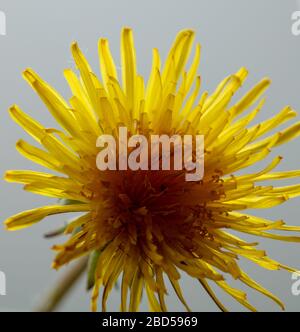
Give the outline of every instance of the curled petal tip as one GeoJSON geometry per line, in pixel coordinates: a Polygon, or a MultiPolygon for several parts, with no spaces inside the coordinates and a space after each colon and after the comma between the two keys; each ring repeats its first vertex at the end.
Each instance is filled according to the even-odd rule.
{"type": "Polygon", "coordinates": [[[10,106],[8,110],[8,111],[11,115],[15,113],[18,109],[18,106],[14,104],[15,105],[10,106]]]}
{"type": "Polygon", "coordinates": [[[55,262],[54,261],[51,265],[51,268],[57,270],[59,269],[59,267],[57,263],[55,262]]]}
{"type": "Polygon", "coordinates": [[[106,38],[100,38],[99,40],[99,44],[102,45],[104,45],[108,43],[108,39],[106,38]]]}
{"type": "Polygon", "coordinates": [[[79,47],[77,41],[73,41],[71,44],[71,49],[72,53],[77,52],[79,51],[79,47]]]}
{"type": "Polygon", "coordinates": [[[28,82],[32,84],[33,83],[38,79],[38,75],[35,73],[33,69],[29,68],[28,68],[23,71],[23,76],[28,82]]]}
{"type": "Polygon", "coordinates": [[[124,27],[122,30],[122,32],[132,32],[132,29],[129,27],[124,27]]]}

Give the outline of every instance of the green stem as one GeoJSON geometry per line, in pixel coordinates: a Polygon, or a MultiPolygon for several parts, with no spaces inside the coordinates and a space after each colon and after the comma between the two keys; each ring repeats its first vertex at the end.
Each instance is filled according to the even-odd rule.
{"type": "Polygon", "coordinates": [[[58,280],[57,284],[49,290],[45,297],[41,302],[34,310],[36,312],[51,312],[55,310],[60,305],[62,301],[76,283],[81,275],[86,270],[87,266],[88,259],[89,258],[85,257],[80,259],[69,269],[66,272],[62,277],[62,278],[58,280]]]}

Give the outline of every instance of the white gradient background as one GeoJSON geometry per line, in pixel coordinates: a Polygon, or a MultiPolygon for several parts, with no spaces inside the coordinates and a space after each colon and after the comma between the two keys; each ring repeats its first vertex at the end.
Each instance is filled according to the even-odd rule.
{"type": "MultiPolygon", "coordinates": [[[[55,123],[43,105],[20,75],[27,66],[33,68],[68,99],[70,93],[62,74],[64,67],[73,67],[69,47],[72,40],[77,40],[94,69],[98,74],[97,41],[100,36],[108,37],[118,64],[120,29],[125,25],[134,28],[139,72],[144,75],[148,75],[151,63],[151,47],[157,47],[164,58],[176,33],[183,28],[193,28],[197,33],[197,39],[202,45],[201,73],[203,81],[203,88],[212,91],[219,81],[242,66],[246,66],[251,73],[239,96],[264,76],[269,76],[273,83],[267,94],[267,102],[259,118],[265,119],[289,104],[300,111],[300,38],[291,34],[291,13],[300,8],[295,0],[225,0],[153,0],[149,1],[133,0],[62,0],[43,1],[33,0],[0,0],[0,9],[7,15],[7,36],[0,36],[0,174],[9,169],[38,169],[15,152],[15,142],[22,137],[27,139],[26,134],[8,117],[7,108],[14,103],[49,127],[55,123]]],[[[7,296],[0,296],[0,311],[15,310],[31,310],[41,293],[53,283],[63,271],[57,273],[49,269],[53,255],[49,247],[55,242],[63,242],[63,237],[51,241],[43,239],[42,234],[64,222],[64,216],[50,218],[34,227],[18,232],[8,233],[2,227],[0,233],[0,269],[7,275],[7,296]]],[[[267,271],[241,260],[242,266],[255,278],[285,301],[287,311],[297,311],[300,307],[300,298],[291,294],[291,275],[284,271],[267,271]]],[[[2,220],[19,211],[50,203],[50,199],[24,192],[20,185],[8,184],[1,180],[0,187],[0,214],[2,220]]],[[[300,268],[300,245],[262,240],[261,248],[265,248],[270,256],[286,264],[300,268]]],[[[183,275],[182,281],[185,296],[194,311],[216,311],[215,305],[197,283],[183,275]]],[[[282,206],[269,210],[256,211],[255,214],[275,220],[283,218],[288,224],[299,225],[300,199],[295,199],[282,206]]],[[[85,291],[84,279],[60,307],[60,311],[89,311],[89,295],[85,291]]],[[[279,168],[283,170],[300,168],[299,148],[300,140],[296,140],[272,153],[271,157],[280,154],[285,158],[279,168]]],[[[248,299],[261,310],[268,311],[279,310],[272,302],[250,290],[248,299]]],[[[171,290],[168,301],[170,310],[179,311],[184,310],[171,290]]],[[[117,291],[113,291],[109,301],[109,310],[119,310],[119,295],[117,291]]],[[[220,291],[217,292],[231,310],[242,310],[240,306],[220,291]]],[[[147,308],[143,300],[142,311],[147,308]]]]}

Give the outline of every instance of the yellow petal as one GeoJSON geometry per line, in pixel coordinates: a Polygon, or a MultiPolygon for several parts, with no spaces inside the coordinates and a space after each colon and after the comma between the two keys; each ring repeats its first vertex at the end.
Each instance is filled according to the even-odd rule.
{"type": "Polygon", "coordinates": [[[48,206],[43,207],[25,211],[18,214],[9,218],[5,222],[6,228],[9,230],[16,230],[30,226],[33,224],[38,222],[50,215],[72,212],[83,212],[89,210],[89,204],[75,204],[73,205],[66,205],[62,206],[58,205],[48,206]]]}

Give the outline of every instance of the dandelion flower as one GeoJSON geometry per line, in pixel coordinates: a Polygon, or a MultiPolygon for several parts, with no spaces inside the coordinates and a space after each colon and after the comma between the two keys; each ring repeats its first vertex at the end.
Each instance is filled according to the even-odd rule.
{"type": "Polygon", "coordinates": [[[221,310],[227,310],[215,294],[214,288],[220,288],[250,310],[256,310],[248,301],[245,293],[229,284],[228,280],[237,280],[270,298],[283,308],[282,302],[250,277],[238,264],[238,258],[242,257],[268,270],[295,270],[268,257],[265,251],[256,248],[258,243],[249,243],[235,235],[231,231],[282,241],[299,242],[300,237],[283,235],[273,231],[299,231],[300,227],[288,226],[281,220],[273,221],[245,213],[247,209],[272,208],[300,194],[300,185],[273,187],[269,181],[300,177],[300,170],[280,172],[274,170],[282,158],[278,156],[255,172],[240,174],[241,170],[265,160],[274,148],[295,138],[300,132],[300,122],[296,123],[277,133],[269,133],[297,115],[289,105],[272,118],[258,124],[251,124],[264,104],[263,94],[270,84],[270,79],[263,79],[238,101],[234,103],[230,100],[247,78],[247,70],[242,68],[222,81],[210,96],[207,92],[199,93],[201,80],[197,72],[200,59],[200,44],[194,45],[194,32],[186,29],[178,34],[162,67],[158,49],[153,50],[152,69],[147,83],[138,73],[132,30],[124,28],[121,34],[121,74],[117,69],[106,38],[99,41],[99,55],[102,80],[96,77],[76,42],[72,44],[71,49],[79,74],[70,69],[63,71],[72,93],[71,101],[66,101],[31,69],[25,69],[23,76],[42,100],[59,125],[59,129],[47,128],[26,114],[17,106],[12,106],[9,111],[12,118],[42,146],[37,147],[23,140],[17,141],[17,150],[28,159],[50,170],[50,173],[22,170],[6,171],[5,180],[23,184],[26,191],[59,199],[59,203],[22,212],[7,219],[5,223],[8,230],[15,230],[30,226],[51,215],[78,212],[78,217],[68,223],[64,231],[69,240],[53,247],[57,254],[52,265],[56,269],[82,256],[92,256],[94,260],[92,276],[92,310],[96,310],[100,292],[102,296],[102,311],[106,310],[107,299],[116,282],[120,280],[121,311],[138,311],[143,293],[147,296],[150,309],[154,311],[166,311],[167,280],[186,309],[190,310],[182,292],[179,281],[183,273],[198,281],[221,310]],[[118,135],[119,126],[127,127],[129,135],[142,134],[147,137],[151,134],[205,135],[205,168],[203,180],[195,182],[186,182],[182,171],[100,171],[96,166],[96,157],[99,150],[96,146],[97,137],[103,134],[118,135]]]}

